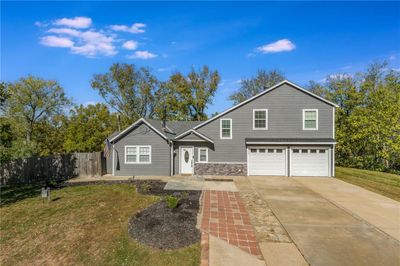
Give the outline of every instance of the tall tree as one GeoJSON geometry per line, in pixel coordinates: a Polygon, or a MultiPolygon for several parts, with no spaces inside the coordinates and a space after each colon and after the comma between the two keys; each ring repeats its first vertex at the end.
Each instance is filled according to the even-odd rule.
{"type": "Polygon", "coordinates": [[[97,104],[95,105],[81,106],[73,108],[70,112],[70,118],[66,127],[66,135],[64,145],[64,149],[68,152],[88,152],[101,151],[103,146],[104,140],[115,131],[117,130],[117,118],[115,113],[111,113],[105,104],[97,104]]]}
{"type": "Polygon", "coordinates": [[[233,101],[235,105],[236,104],[240,103],[270,87],[271,87],[284,80],[285,78],[283,74],[277,70],[272,70],[268,71],[264,70],[258,70],[256,76],[246,79],[242,79],[240,83],[240,87],[238,91],[230,95],[229,99],[233,101]]]}
{"type": "Polygon", "coordinates": [[[161,99],[157,108],[158,117],[163,118],[179,120],[194,120],[199,121],[207,119],[207,116],[205,112],[207,105],[211,103],[216,92],[220,81],[220,77],[218,71],[213,71],[208,68],[208,66],[204,66],[199,70],[192,69],[186,76],[178,72],[170,76],[169,80],[163,84],[158,94],[158,98],[161,99]]]}
{"type": "Polygon", "coordinates": [[[54,115],[62,113],[64,108],[70,104],[70,100],[65,95],[63,88],[54,80],[46,80],[29,75],[28,77],[22,78],[16,82],[8,84],[9,97],[6,102],[6,107],[11,117],[20,120],[24,128],[26,138],[27,142],[30,142],[38,122],[48,119],[54,115]]]}
{"type": "Polygon", "coordinates": [[[152,118],[154,115],[155,103],[154,96],[159,86],[159,82],[157,79],[148,68],[138,68],[134,65],[130,64],[113,64],[107,73],[94,75],[91,84],[92,88],[98,91],[101,96],[109,106],[111,108],[117,111],[122,117],[125,123],[129,124],[141,117],[147,117],[152,118]]]}
{"type": "Polygon", "coordinates": [[[338,143],[336,149],[336,160],[339,165],[377,170],[396,171],[400,173],[400,73],[395,71],[386,71],[387,64],[385,62],[371,64],[364,73],[358,73],[353,76],[346,74],[329,75],[324,84],[313,83],[309,86],[312,91],[340,105],[336,112],[336,138],[338,143]]]}

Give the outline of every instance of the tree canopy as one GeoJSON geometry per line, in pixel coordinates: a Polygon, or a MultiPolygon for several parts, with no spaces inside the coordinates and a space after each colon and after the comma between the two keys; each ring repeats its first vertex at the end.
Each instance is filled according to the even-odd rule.
{"type": "Polygon", "coordinates": [[[268,71],[264,70],[258,70],[256,76],[248,78],[242,79],[240,82],[240,87],[238,91],[233,93],[229,98],[235,105],[246,100],[270,87],[271,87],[284,80],[285,78],[283,74],[277,70],[272,70],[268,71]]]}

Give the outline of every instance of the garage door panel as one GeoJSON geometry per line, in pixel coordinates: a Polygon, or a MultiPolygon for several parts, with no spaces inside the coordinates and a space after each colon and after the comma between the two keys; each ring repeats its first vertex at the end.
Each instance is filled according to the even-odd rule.
{"type": "Polygon", "coordinates": [[[327,148],[303,147],[291,147],[291,176],[329,176],[329,153],[327,148]]]}
{"type": "Polygon", "coordinates": [[[261,147],[253,148],[253,147],[248,150],[249,175],[286,175],[286,155],[285,148],[281,147],[261,147]]]}

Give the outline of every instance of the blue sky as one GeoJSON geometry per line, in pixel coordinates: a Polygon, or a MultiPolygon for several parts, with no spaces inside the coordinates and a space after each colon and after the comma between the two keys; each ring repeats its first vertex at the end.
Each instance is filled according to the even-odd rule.
{"type": "Polygon", "coordinates": [[[388,59],[390,68],[400,69],[400,3],[395,2],[206,2],[7,2],[1,1],[1,80],[12,81],[30,73],[44,78],[58,80],[69,96],[79,103],[101,102],[101,98],[90,86],[91,77],[97,73],[103,73],[115,62],[133,63],[139,66],[149,66],[160,79],[164,80],[176,70],[186,73],[193,67],[198,68],[205,64],[220,72],[222,80],[213,104],[207,112],[222,111],[233,104],[226,99],[238,87],[240,79],[254,75],[258,69],[279,69],[292,81],[303,86],[310,80],[321,81],[329,74],[340,73],[354,73],[363,69],[373,61],[388,59]]]}

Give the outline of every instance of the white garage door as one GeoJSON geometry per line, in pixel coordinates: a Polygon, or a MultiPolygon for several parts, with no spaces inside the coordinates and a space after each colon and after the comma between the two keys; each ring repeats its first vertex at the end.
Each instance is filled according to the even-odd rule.
{"type": "Polygon", "coordinates": [[[329,176],[329,148],[301,147],[291,147],[290,166],[290,170],[291,176],[329,176]]]}
{"type": "Polygon", "coordinates": [[[248,150],[248,167],[249,175],[286,175],[286,151],[284,147],[249,147],[248,150]]]}

